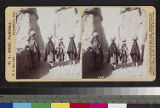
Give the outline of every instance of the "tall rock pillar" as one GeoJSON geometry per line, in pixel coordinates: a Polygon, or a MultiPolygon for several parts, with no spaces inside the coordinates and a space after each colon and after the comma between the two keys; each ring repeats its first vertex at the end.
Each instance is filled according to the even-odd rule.
{"type": "Polygon", "coordinates": [[[22,8],[18,11],[16,21],[17,21],[16,24],[16,47],[19,48],[23,48],[28,44],[28,40],[27,42],[29,35],[30,31],[34,30],[36,34],[36,42],[38,43],[40,50],[44,50],[44,45],[41,34],[39,26],[37,22],[38,18],[37,10],[34,8],[22,8]]]}

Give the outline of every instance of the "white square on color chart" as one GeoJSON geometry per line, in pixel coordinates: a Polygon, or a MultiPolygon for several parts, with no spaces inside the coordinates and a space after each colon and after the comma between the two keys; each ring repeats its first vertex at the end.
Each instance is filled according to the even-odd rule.
{"type": "Polygon", "coordinates": [[[114,103],[116,104],[108,104],[108,108],[127,108],[127,104],[118,104],[114,103]]]}

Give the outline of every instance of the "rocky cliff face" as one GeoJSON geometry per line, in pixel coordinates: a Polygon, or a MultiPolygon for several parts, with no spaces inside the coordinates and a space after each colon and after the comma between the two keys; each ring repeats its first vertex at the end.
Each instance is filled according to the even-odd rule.
{"type": "Polygon", "coordinates": [[[91,41],[93,37],[92,33],[93,34],[95,32],[96,32],[100,35],[98,35],[98,39],[102,48],[104,55],[107,56],[106,53],[107,55],[108,47],[107,39],[106,37],[108,36],[105,36],[104,29],[102,25],[103,18],[101,13],[101,9],[99,8],[88,8],[83,12],[82,19],[82,51],[85,52],[90,45],[91,47],[91,41]]]}
{"type": "Polygon", "coordinates": [[[16,30],[16,44],[17,48],[22,48],[22,49],[28,44],[28,40],[27,42],[29,35],[30,31],[33,30],[36,32],[36,42],[38,43],[40,50],[44,50],[44,44],[42,39],[40,30],[39,26],[37,22],[38,18],[37,11],[35,8],[22,8],[18,11],[17,15],[16,30]]]}
{"type": "MultiPolygon", "coordinates": [[[[108,54],[107,56],[108,49],[110,45],[111,41],[110,39],[114,36],[116,37],[116,43],[119,49],[122,43],[122,39],[125,38],[129,49],[129,54],[131,49],[133,41],[132,39],[135,34],[137,34],[138,38],[138,42],[141,54],[141,58],[142,62],[144,59],[146,64],[146,58],[147,52],[145,47],[146,43],[147,35],[147,17],[144,9],[140,8],[110,8],[112,9],[105,8],[99,9],[101,8],[88,8],[83,12],[82,19],[82,44],[83,62],[84,60],[83,65],[84,69],[88,68],[92,69],[93,66],[94,68],[94,62],[92,54],[88,51],[87,50],[88,47],[91,46],[92,34],[93,32],[97,32],[99,33],[98,38],[102,48],[104,55],[104,62],[106,62],[107,58],[108,54]],[[110,21],[112,22],[107,22],[110,21]]],[[[131,62],[130,56],[128,62],[131,62]]]]}
{"type": "MultiPolygon", "coordinates": [[[[28,41],[29,35],[32,30],[36,33],[35,38],[38,45],[40,51],[44,50],[44,44],[42,39],[40,30],[39,26],[37,22],[38,18],[37,11],[35,8],[21,8],[18,12],[16,17],[16,45],[17,51],[16,60],[17,64],[16,65],[17,73],[27,73],[28,72],[33,68],[34,64],[37,64],[38,62],[33,64],[32,61],[33,60],[31,56],[31,52],[29,50],[25,49],[26,45],[28,45],[28,41]]],[[[17,75],[18,78],[18,74],[17,75]]]]}
{"type": "Polygon", "coordinates": [[[104,55],[107,56],[108,47],[108,43],[110,46],[111,41],[110,39],[114,36],[116,37],[116,42],[119,47],[121,46],[122,40],[124,37],[126,40],[126,42],[129,48],[129,52],[130,52],[132,45],[132,39],[135,34],[137,34],[138,38],[138,43],[140,48],[141,54],[141,59],[143,59],[143,54],[145,49],[144,48],[146,43],[147,35],[147,17],[144,9],[140,8],[117,8],[116,11],[118,13],[119,11],[118,17],[119,18],[118,21],[114,21],[118,18],[114,18],[114,14],[108,12],[113,12],[111,11],[115,10],[114,8],[107,10],[107,8],[103,8],[103,13],[101,13],[101,9],[99,8],[87,8],[84,12],[82,18],[82,50],[85,52],[87,48],[91,45],[90,41],[92,40],[92,33],[96,31],[96,32],[100,33],[99,34],[98,38],[102,47],[104,55]],[[112,23],[106,23],[110,25],[107,25],[103,23],[110,19],[112,23]],[[116,24],[114,23],[118,23],[116,27],[114,29],[112,25],[115,25],[116,24]],[[110,29],[112,33],[108,33],[107,31],[109,31],[106,29],[110,29]],[[116,34],[118,35],[110,35],[112,34],[116,34]],[[111,19],[111,14],[113,18],[111,19]],[[107,16],[108,14],[108,18],[107,16]]]}
{"type": "MultiPolygon", "coordinates": [[[[97,38],[102,49],[102,51],[104,55],[103,63],[104,62],[108,61],[107,60],[108,44],[107,40],[107,36],[105,36],[104,29],[102,25],[103,18],[101,13],[101,9],[99,8],[88,8],[84,10],[82,17],[82,60],[83,70],[83,74],[85,77],[85,73],[89,71],[93,71],[96,67],[99,67],[99,69],[102,65],[102,63],[96,63],[97,58],[94,57],[93,53],[87,48],[91,47],[91,41],[93,38],[94,36],[92,35],[96,32],[98,33],[97,38]]],[[[102,58],[98,58],[99,61],[102,58]]]]}
{"type": "MultiPolygon", "coordinates": [[[[145,44],[146,46],[147,32],[147,17],[144,9],[140,8],[122,8],[120,13],[122,17],[122,19],[121,23],[119,27],[119,37],[117,37],[121,40],[123,38],[125,38],[127,40],[127,44],[129,48],[129,52],[131,50],[132,44],[133,43],[132,39],[135,34],[137,34],[138,38],[138,39],[137,43],[138,42],[141,53],[141,58],[143,61],[143,55],[144,57],[143,53],[145,49],[146,51],[146,47],[144,50],[145,44]]],[[[144,53],[145,55],[145,59],[146,57],[146,53],[148,52],[144,53]]]]}
{"type": "Polygon", "coordinates": [[[66,48],[67,50],[70,39],[69,37],[72,35],[72,32],[75,36],[75,40],[74,38],[76,45],[77,46],[80,41],[81,43],[81,35],[80,37],[81,29],[81,23],[80,14],[76,8],[65,7],[63,8],[57,8],[55,12],[56,16],[56,20],[53,31],[54,36],[53,39],[56,45],[57,45],[59,41],[59,37],[63,37],[63,41],[66,48]]]}

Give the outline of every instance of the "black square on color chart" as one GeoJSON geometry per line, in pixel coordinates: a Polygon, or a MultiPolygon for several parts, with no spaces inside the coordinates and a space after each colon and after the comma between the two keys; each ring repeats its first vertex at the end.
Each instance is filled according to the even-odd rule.
{"type": "Polygon", "coordinates": [[[152,105],[147,105],[147,107],[145,108],[160,108],[160,104],[150,104],[152,105]]]}
{"type": "Polygon", "coordinates": [[[127,104],[127,108],[160,108],[160,104],[127,104]]]}
{"type": "Polygon", "coordinates": [[[147,108],[147,105],[145,104],[127,104],[127,108],[147,108]]]}
{"type": "MultiPolygon", "coordinates": [[[[78,88],[85,87],[96,87],[160,87],[160,71],[159,73],[160,65],[159,55],[160,47],[160,19],[160,9],[159,0],[109,0],[111,1],[103,0],[75,0],[69,0],[71,1],[62,0],[58,1],[58,0],[11,0],[1,0],[0,3],[0,54],[0,93],[3,94],[54,94],[55,92],[56,91],[60,93],[65,94],[65,92],[64,88],[76,88],[77,86],[77,91],[76,89],[75,94],[79,92],[78,88]],[[156,47],[157,56],[156,66],[157,70],[156,71],[156,80],[152,82],[95,82],[62,82],[64,81],[58,82],[7,82],[5,79],[5,8],[9,6],[59,6],[154,6],[156,9],[156,47]]],[[[72,91],[72,89],[68,89],[68,93],[72,91]]],[[[145,104],[144,107],[142,104],[141,108],[145,108],[145,104]]],[[[139,107],[135,105],[135,107],[139,108],[141,107],[139,107]]]]}

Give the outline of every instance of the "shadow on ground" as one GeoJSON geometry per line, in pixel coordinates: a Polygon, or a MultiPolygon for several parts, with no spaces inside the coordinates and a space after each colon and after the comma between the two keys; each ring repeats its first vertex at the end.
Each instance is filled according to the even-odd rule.
{"type": "Polygon", "coordinates": [[[38,65],[38,66],[32,69],[28,72],[22,73],[18,73],[17,75],[17,79],[38,79],[44,76],[45,74],[46,76],[49,72],[49,67],[48,63],[44,62],[41,61],[38,65]]]}
{"type": "Polygon", "coordinates": [[[96,64],[98,65],[98,68],[96,68],[93,55],[92,52],[88,51],[86,51],[83,55],[82,66],[83,70],[82,68],[83,72],[83,78],[97,78],[102,76],[106,78],[106,77],[111,75],[112,73],[113,68],[111,64],[107,63],[104,63],[104,62],[100,64],[96,64]]]}
{"type": "MultiPolygon", "coordinates": [[[[113,67],[110,63],[104,62],[101,64],[97,64],[99,68],[94,68],[96,67],[95,64],[93,55],[90,51],[86,51],[83,55],[82,66],[83,70],[82,68],[83,72],[83,78],[89,79],[98,78],[106,78],[110,76],[111,76],[114,71],[119,69],[122,68],[122,64],[120,63],[118,64],[116,69],[113,69],[113,67]]],[[[127,64],[127,68],[132,67],[133,65],[133,63],[131,62],[127,64]]],[[[139,66],[141,65],[140,63],[139,66]]]]}
{"type": "MultiPolygon", "coordinates": [[[[42,62],[38,62],[40,63],[37,65],[38,66],[32,69],[28,72],[18,73],[17,75],[17,79],[39,79],[43,77],[49,73],[49,70],[58,66],[59,66],[59,62],[55,62],[55,66],[51,67],[47,62],[40,61],[42,62]]],[[[70,65],[70,60],[66,60],[65,62],[64,60],[64,66],[69,65],[70,65]]],[[[79,63],[78,59],[76,62],[77,63],[79,63]]]]}

